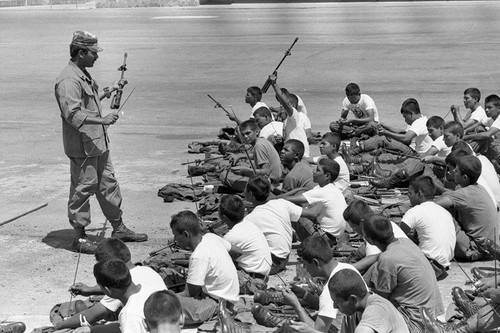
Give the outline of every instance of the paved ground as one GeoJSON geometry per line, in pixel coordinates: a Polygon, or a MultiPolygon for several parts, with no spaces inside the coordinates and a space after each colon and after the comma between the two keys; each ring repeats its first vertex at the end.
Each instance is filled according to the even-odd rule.
{"type": "MultiPolygon", "coordinates": [[[[136,260],[143,259],[150,251],[162,247],[169,233],[169,216],[180,209],[195,208],[191,203],[164,204],[156,194],[158,189],[169,182],[186,182],[186,169],[181,163],[199,156],[187,156],[187,145],[191,140],[213,139],[219,128],[230,123],[221,110],[215,109],[206,94],[210,94],[242,116],[250,112],[243,100],[245,89],[251,85],[261,85],[297,35],[300,40],[279,72],[279,83],[300,95],[306,103],[315,129],[324,132],[330,121],[338,118],[345,85],[353,81],[376,100],[382,120],[394,124],[403,124],[398,109],[405,98],[416,97],[426,115],[446,115],[450,104],[461,104],[462,91],[469,86],[477,86],[486,95],[497,92],[497,67],[500,2],[434,2],[430,3],[388,3],[261,5],[240,5],[207,7],[97,10],[93,9],[12,9],[0,11],[0,57],[2,61],[0,80],[0,190],[0,222],[47,202],[47,207],[0,228],[0,319],[24,318],[30,328],[47,323],[49,309],[55,304],[70,299],[65,289],[73,282],[77,255],[69,251],[71,234],[65,210],[69,180],[68,161],[62,150],[60,121],[53,93],[54,79],[68,60],[68,47],[72,31],[83,28],[97,34],[104,50],[91,73],[105,87],[118,77],[117,67],[121,64],[124,51],[128,52],[128,91],[136,87],[118,123],[110,129],[113,160],[124,197],[125,222],[133,229],[150,234],[150,242],[130,245],[136,260]]],[[[464,275],[455,264],[449,278],[439,285],[448,304],[450,286],[465,283],[464,275]]],[[[77,280],[92,283],[93,257],[82,255],[77,280]]],[[[103,227],[104,218],[93,201],[93,233],[103,227]]],[[[273,95],[263,97],[270,104],[274,104],[273,95]]]]}

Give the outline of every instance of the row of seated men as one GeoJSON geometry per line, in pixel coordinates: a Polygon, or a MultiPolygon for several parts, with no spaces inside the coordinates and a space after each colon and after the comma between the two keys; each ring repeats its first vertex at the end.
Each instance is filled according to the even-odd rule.
{"type": "MultiPolygon", "coordinates": [[[[424,199],[445,208],[451,214],[455,227],[449,229],[448,234],[457,229],[454,258],[470,261],[492,258],[485,244],[488,238],[492,238],[498,225],[498,208],[500,204],[500,185],[494,165],[485,155],[475,153],[471,146],[481,146],[468,139],[491,134],[499,125],[492,124],[488,131],[472,135],[464,128],[463,121],[452,121],[445,123],[441,117],[435,116],[428,119],[421,114],[418,102],[414,99],[407,99],[400,109],[408,128],[404,133],[389,129],[388,125],[381,125],[382,129],[373,126],[373,119],[378,119],[378,113],[372,99],[360,93],[357,84],[349,84],[346,88],[345,110],[353,111],[356,118],[352,121],[347,118],[331,125],[333,131],[324,134],[319,145],[321,156],[317,157],[305,156],[304,142],[296,139],[287,138],[279,154],[269,137],[260,135],[264,126],[258,112],[269,112],[268,108],[259,108],[254,112],[257,122],[251,119],[240,123],[239,130],[244,141],[251,146],[249,153],[252,157],[251,165],[233,167],[221,173],[220,179],[238,192],[243,192],[250,176],[256,174],[265,176],[270,180],[273,197],[285,199],[296,205],[307,206],[296,229],[300,240],[314,231],[324,233],[333,245],[344,234],[342,212],[352,198],[349,194],[349,183],[352,175],[363,172],[378,176],[370,180],[373,186],[381,187],[408,186],[409,181],[422,174],[431,177],[435,191],[421,192],[424,199]],[[349,149],[340,149],[342,133],[334,126],[349,128],[346,133],[358,132],[366,138],[354,141],[349,149]],[[331,177],[325,177],[325,170],[331,167],[339,172],[327,173],[331,177]],[[372,135],[362,127],[376,128],[372,135]]],[[[474,121],[481,110],[477,88],[470,88],[464,92],[464,102],[467,108],[474,109],[470,121],[475,131],[479,127],[474,121]]],[[[495,121],[500,111],[500,98],[494,94],[486,98],[486,111],[495,121]]],[[[286,110],[296,115],[297,111],[289,102],[287,95],[278,98],[286,110]]],[[[452,110],[457,119],[461,118],[458,106],[453,106],[452,110]]],[[[272,84],[279,97],[281,90],[273,77],[272,84]]],[[[496,142],[488,139],[490,151],[496,142]]],[[[441,260],[441,265],[448,266],[449,262],[441,260]]],[[[232,160],[238,160],[243,156],[233,156],[232,160]]],[[[266,116],[266,121],[272,121],[266,116]]]]}
{"type": "MultiPolygon", "coordinates": [[[[491,299],[490,303],[471,312],[471,304],[461,290],[455,292],[454,300],[470,317],[460,322],[445,325],[434,318],[443,314],[444,309],[437,282],[446,266],[440,263],[449,262],[453,256],[454,233],[448,233],[448,228],[453,228],[453,222],[448,212],[425,197],[425,193],[433,193],[433,182],[428,176],[420,176],[410,183],[410,196],[413,206],[404,217],[400,227],[384,216],[375,214],[365,202],[356,199],[342,211],[342,217],[353,230],[363,235],[366,243],[357,251],[360,260],[354,264],[340,263],[333,256],[330,237],[317,232],[303,239],[296,252],[310,276],[324,278],[328,283],[314,295],[295,284],[278,291],[253,290],[255,302],[265,304],[272,302],[291,305],[299,318],[288,326],[295,332],[328,332],[333,326],[345,332],[480,332],[500,326],[500,317],[496,312],[500,294],[496,288],[494,277],[481,279],[477,284],[483,295],[491,299]],[[403,231],[412,225],[419,231],[420,247],[410,240],[403,231]],[[313,319],[304,305],[319,310],[313,319]]],[[[268,275],[285,269],[276,254],[280,251],[288,257],[291,250],[291,234],[304,210],[283,199],[268,199],[271,185],[264,177],[256,175],[250,178],[245,193],[245,198],[255,205],[255,209],[246,216],[243,200],[237,195],[226,195],[222,197],[219,213],[220,217],[229,226],[229,231],[223,238],[211,233],[203,234],[197,215],[190,211],[181,211],[172,217],[170,224],[174,238],[181,248],[191,251],[185,290],[176,294],[165,291],[167,287],[160,276],[150,268],[132,264],[130,251],[122,241],[112,238],[103,240],[96,251],[94,273],[97,284],[91,287],[78,283],[71,287],[72,292],[83,295],[106,294],[101,301],[87,310],[56,324],[55,329],[76,328],[78,332],[177,332],[182,325],[200,324],[215,317],[220,309],[218,303],[222,300],[228,303],[229,310],[242,293],[248,293],[245,276],[265,282],[268,275]],[[92,324],[121,308],[117,322],[101,326],[92,324]]],[[[257,304],[251,309],[256,321],[264,326],[272,326],[281,322],[265,307],[257,304]]]]}

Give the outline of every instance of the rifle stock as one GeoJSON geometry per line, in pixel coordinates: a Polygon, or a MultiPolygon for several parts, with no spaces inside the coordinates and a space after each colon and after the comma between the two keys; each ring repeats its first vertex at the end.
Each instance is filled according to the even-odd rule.
{"type": "MultiPolygon", "coordinates": [[[[274,75],[276,75],[279,68],[286,58],[287,56],[291,55],[291,51],[297,41],[298,41],[298,37],[296,37],[289,49],[288,48],[285,52],[285,54],[273,72],[274,75]]],[[[268,90],[271,84],[271,82],[268,77],[265,83],[261,89],[262,93],[266,93],[268,90]]]]}

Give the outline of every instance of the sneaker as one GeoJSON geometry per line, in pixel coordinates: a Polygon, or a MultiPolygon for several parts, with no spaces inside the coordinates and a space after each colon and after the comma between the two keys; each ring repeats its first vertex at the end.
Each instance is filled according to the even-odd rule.
{"type": "Polygon", "coordinates": [[[10,322],[8,323],[4,323],[0,324],[0,333],[23,333],[26,329],[26,327],[24,323],[22,322],[10,322]]]}
{"type": "Polygon", "coordinates": [[[78,238],[80,239],[75,239],[72,244],[72,245],[74,252],[85,254],[91,254],[93,255],[99,244],[97,242],[90,240],[87,238],[78,238]]]}
{"type": "Polygon", "coordinates": [[[285,304],[285,300],[282,292],[273,289],[269,289],[265,291],[257,291],[254,295],[254,302],[257,303],[264,305],[269,305],[267,304],[273,303],[279,305],[283,305],[285,304]]]}
{"type": "Polygon", "coordinates": [[[273,314],[266,308],[260,304],[253,304],[251,311],[257,323],[260,325],[268,327],[274,327],[281,326],[289,320],[284,317],[278,317],[273,314]]]}
{"type": "Polygon", "coordinates": [[[113,238],[118,239],[124,242],[143,242],[148,240],[148,238],[147,234],[141,233],[136,233],[133,231],[129,229],[122,224],[117,228],[117,230],[112,231],[111,238],[113,238]]]}

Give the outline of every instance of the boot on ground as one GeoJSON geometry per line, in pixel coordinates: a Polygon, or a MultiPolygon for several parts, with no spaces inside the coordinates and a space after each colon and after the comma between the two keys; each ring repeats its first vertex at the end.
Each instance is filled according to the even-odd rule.
{"type": "Polygon", "coordinates": [[[112,238],[118,239],[124,242],[141,242],[149,240],[147,234],[141,233],[137,233],[127,228],[123,223],[121,219],[120,220],[116,222],[112,222],[113,230],[111,237],[112,238]]]}

